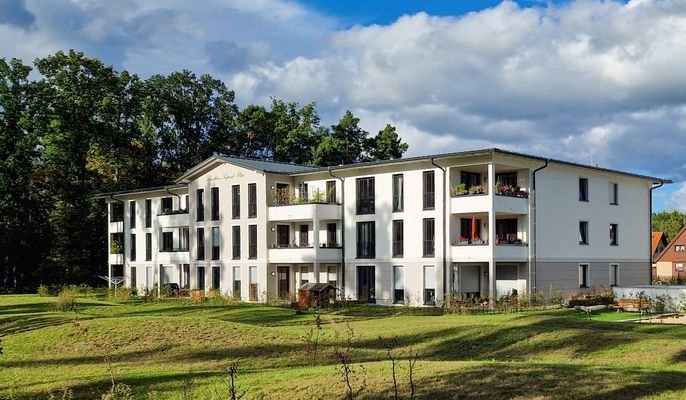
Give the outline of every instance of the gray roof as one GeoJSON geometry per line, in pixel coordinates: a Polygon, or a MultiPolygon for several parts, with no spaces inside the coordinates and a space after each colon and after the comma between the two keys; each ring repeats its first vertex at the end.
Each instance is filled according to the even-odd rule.
{"type": "Polygon", "coordinates": [[[172,185],[153,187],[142,188],[120,191],[111,192],[99,193],[93,196],[94,199],[106,199],[116,195],[136,194],[152,192],[159,192],[169,190],[182,189],[187,188],[188,184],[172,184],[172,185]]]}
{"type": "Polygon", "coordinates": [[[224,161],[229,162],[242,167],[248,169],[271,173],[289,174],[296,172],[305,172],[315,170],[320,168],[311,167],[295,164],[272,161],[267,161],[252,159],[237,157],[233,157],[220,154],[215,154],[218,158],[224,161]]]}

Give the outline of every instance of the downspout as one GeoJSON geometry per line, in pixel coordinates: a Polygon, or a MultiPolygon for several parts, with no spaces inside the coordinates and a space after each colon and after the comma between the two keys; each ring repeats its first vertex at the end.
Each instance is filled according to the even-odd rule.
{"type": "MultiPolygon", "coordinates": [[[[652,207],[653,202],[652,199],[652,194],[653,190],[661,187],[665,184],[665,180],[661,180],[657,186],[652,186],[649,191],[649,219],[650,239],[649,243],[652,243],[652,221],[653,223],[652,214],[653,214],[652,207]]],[[[648,261],[649,259],[649,269],[648,267],[649,275],[649,284],[652,284],[652,269],[653,259],[652,244],[649,248],[650,255],[648,261]]]]}
{"type": "Polygon", "coordinates": [[[330,166],[328,170],[330,176],[337,179],[341,182],[341,286],[341,295],[345,297],[345,233],[345,194],[344,179],[340,177],[333,175],[330,166]]]}
{"type": "MultiPolygon", "coordinates": [[[[124,277],[126,274],[125,270],[126,266],[126,256],[125,245],[126,241],[125,224],[126,219],[124,215],[125,207],[125,202],[120,199],[116,199],[113,194],[109,196],[112,200],[118,202],[122,204],[122,241],[121,245],[122,251],[122,265],[124,277]]],[[[111,279],[108,283],[110,289],[112,285],[111,280],[112,276],[107,276],[111,279]]],[[[108,270],[111,271],[111,269],[108,264],[108,270]]],[[[108,256],[109,254],[109,248],[108,250],[108,256]]]]}
{"type": "Polygon", "coordinates": [[[442,167],[434,162],[433,156],[430,160],[431,164],[438,168],[442,171],[443,179],[442,189],[443,195],[443,211],[442,215],[443,235],[443,264],[444,274],[443,278],[444,298],[448,298],[446,289],[449,287],[449,283],[448,279],[449,275],[449,270],[447,264],[447,245],[449,236],[447,230],[447,223],[446,218],[447,206],[448,202],[446,198],[446,169],[442,167]]]}
{"type": "Polygon", "coordinates": [[[536,201],[536,173],[548,166],[550,159],[545,159],[545,165],[535,169],[532,174],[532,181],[530,209],[530,225],[532,229],[530,230],[531,236],[529,270],[529,279],[530,283],[529,288],[529,295],[530,299],[537,289],[536,283],[537,277],[537,254],[536,256],[537,248],[536,243],[537,231],[536,208],[537,210],[536,201]]]}
{"type": "MultiPolygon", "coordinates": [[[[165,191],[169,194],[175,196],[177,196],[179,200],[179,209],[182,209],[181,204],[181,196],[177,194],[170,192],[168,187],[165,186],[165,191]]],[[[187,209],[186,211],[188,211],[187,209]]]]}

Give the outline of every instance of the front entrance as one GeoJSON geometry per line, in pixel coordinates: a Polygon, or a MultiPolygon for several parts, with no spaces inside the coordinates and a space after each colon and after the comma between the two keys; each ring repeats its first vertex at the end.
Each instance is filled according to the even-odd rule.
{"type": "Polygon", "coordinates": [[[289,266],[277,266],[278,290],[278,294],[279,298],[288,298],[290,291],[289,266]]]}
{"type": "Polygon", "coordinates": [[[364,301],[368,303],[375,303],[375,268],[372,266],[357,266],[357,299],[360,301],[364,301]]]}
{"type": "Polygon", "coordinates": [[[453,283],[452,290],[454,291],[470,297],[480,297],[481,291],[481,265],[477,264],[462,264],[458,266],[454,264],[453,269],[453,283]]]}

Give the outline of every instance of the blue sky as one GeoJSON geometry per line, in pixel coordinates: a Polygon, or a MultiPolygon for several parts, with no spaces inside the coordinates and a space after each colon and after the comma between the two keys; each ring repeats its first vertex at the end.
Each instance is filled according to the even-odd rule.
{"type": "Polygon", "coordinates": [[[673,179],[676,183],[655,193],[655,209],[686,209],[686,69],[682,65],[686,55],[686,1],[680,0],[451,1],[217,0],[0,0],[0,58],[22,58],[26,63],[59,50],[74,49],[145,77],[185,69],[214,75],[235,90],[238,105],[268,104],[271,97],[303,103],[316,102],[323,124],[332,124],[348,109],[361,118],[363,127],[374,134],[390,122],[410,145],[408,156],[495,147],[673,179]]]}

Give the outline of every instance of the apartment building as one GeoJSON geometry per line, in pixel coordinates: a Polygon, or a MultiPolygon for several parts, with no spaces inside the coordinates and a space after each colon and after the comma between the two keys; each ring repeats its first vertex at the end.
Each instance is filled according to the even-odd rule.
{"type": "Polygon", "coordinates": [[[305,282],[332,283],[343,297],[381,304],[435,305],[449,292],[493,298],[508,294],[558,289],[568,293],[599,286],[649,284],[651,279],[651,198],[653,185],[665,183],[662,179],[494,149],[319,168],[214,155],[188,171],[171,186],[103,194],[109,206],[110,275],[124,277],[126,286],[142,290],[174,282],[187,289],[216,289],[248,301],[263,301],[271,297],[291,298],[305,282]]]}

